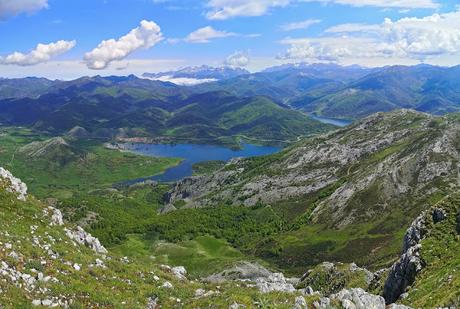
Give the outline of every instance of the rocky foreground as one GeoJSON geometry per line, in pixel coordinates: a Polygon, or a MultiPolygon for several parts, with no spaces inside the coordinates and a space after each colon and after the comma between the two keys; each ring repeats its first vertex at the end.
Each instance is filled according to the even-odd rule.
{"type": "Polygon", "coordinates": [[[385,308],[403,309],[410,307],[390,303],[397,301],[402,294],[411,292],[410,285],[414,283],[426,265],[419,253],[423,240],[431,234],[431,225],[446,221],[453,215],[460,226],[460,208],[444,208],[440,203],[416,219],[405,235],[403,255],[390,269],[372,273],[355,265],[324,263],[309,271],[301,278],[287,278],[281,273],[274,273],[257,264],[246,262],[199,280],[190,280],[184,267],[173,267],[155,264],[154,259],[147,264],[114,255],[95,238],[78,226],[72,226],[65,223],[59,210],[43,205],[27,194],[27,186],[6,170],[0,169],[0,189],[2,230],[0,234],[0,304],[6,307],[57,307],[70,308],[83,307],[178,308],[202,308],[211,306],[221,308],[245,308],[271,306],[278,308],[349,308],[374,309],[385,308]],[[381,289],[383,296],[369,293],[381,289]]]}

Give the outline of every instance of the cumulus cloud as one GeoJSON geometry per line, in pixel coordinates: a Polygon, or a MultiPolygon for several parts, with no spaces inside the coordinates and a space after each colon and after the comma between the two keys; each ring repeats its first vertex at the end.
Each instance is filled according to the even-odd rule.
{"type": "Polygon", "coordinates": [[[56,42],[48,44],[38,44],[35,49],[30,52],[26,54],[19,52],[15,52],[5,57],[0,57],[0,64],[14,65],[27,66],[34,65],[48,61],[52,58],[68,51],[76,45],[76,41],[67,41],[61,40],[56,42]]]}
{"type": "Polygon", "coordinates": [[[436,14],[422,18],[405,18],[395,21],[386,18],[382,24],[344,24],[333,27],[326,30],[326,36],[316,38],[294,39],[287,39],[280,42],[290,46],[284,55],[279,58],[311,61],[340,61],[349,58],[374,58],[378,57],[395,58],[401,58],[424,61],[437,57],[451,55],[460,55],[460,11],[442,14],[436,14]]]}
{"type": "Polygon", "coordinates": [[[48,0],[0,0],[0,19],[4,19],[23,13],[33,13],[40,10],[48,7],[48,0]]]}
{"type": "Polygon", "coordinates": [[[233,67],[245,67],[249,65],[250,61],[249,55],[244,52],[238,51],[234,53],[227,57],[224,63],[225,65],[233,67]]]}
{"type": "Polygon", "coordinates": [[[155,22],[151,21],[142,20],[139,27],[133,29],[127,34],[116,40],[112,39],[102,41],[95,49],[85,54],[84,60],[88,68],[98,70],[107,68],[112,61],[121,60],[127,57],[128,55],[137,50],[143,48],[147,49],[155,45],[163,39],[160,27],[155,22]]]}
{"type": "Polygon", "coordinates": [[[189,34],[185,39],[186,42],[195,43],[207,43],[211,41],[212,39],[223,38],[236,35],[235,33],[223,31],[216,30],[210,26],[208,26],[199,29],[189,34]]]}
{"type": "Polygon", "coordinates": [[[207,18],[213,20],[223,20],[239,16],[260,16],[266,14],[270,8],[275,7],[282,7],[286,6],[292,2],[292,0],[210,0],[207,5],[209,9],[206,15],[207,18]]]}
{"type": "Polygon", "coordinates": [[[306,29],[313,25],[321,22],[321,20],[317,19],[309,19],[302,21],[298,22],[294,22],[286,24],[280,26],[280,29],[284,31],[289,31],[302,29],[306,29]]]}
{"type": "Polygon", "coordinates": [[[370,6],[386,8],[415,9],[436,9],[441,5],[433,0],[209,0],[207,3],[207,7],[206,18],[213,20],[224,20],[241,16],[259,16],[267,14],[272,8],[279,7],[284,7],[294,3],[305,2],[316,2],[326,4],[335,4],[348,5],[358,7],[370,6]]]}

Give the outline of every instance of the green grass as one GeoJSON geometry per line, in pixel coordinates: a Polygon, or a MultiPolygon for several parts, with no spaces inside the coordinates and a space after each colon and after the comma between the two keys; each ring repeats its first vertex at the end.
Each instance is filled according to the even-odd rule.
{"type": "Polygon", "coordinates": [[[129,257],[134,256],[142,258],[154,256],[156,262],[175,266],[185,266],[189,273],[194,277],[200,277],[212,274],[228,267],[241,260],[246,260],[245,256],[240,252],[229,245],[225,240],[217,239],[211,236],[199,236],[192,240],[175,243],[170,243],[153,239],[140,235],[130,235],[126,241],[119,245],[112,248],[113,251],[129,257]]]}

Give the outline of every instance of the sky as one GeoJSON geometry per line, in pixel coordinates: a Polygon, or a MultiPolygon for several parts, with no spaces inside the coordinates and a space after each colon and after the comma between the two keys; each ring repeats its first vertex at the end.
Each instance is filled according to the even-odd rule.
{"type": "Polygon", "coordinates": [[[243,67],[251,71],[258,71],[271,66],[287,63],[335,63],[346,65],[381,66],[385,65],[426,63],[447,66],[460,65],[460,0],[0,0],[0,77],[41,76],[54,79],[70,79],[88,75],[123,75],[165,71],[187,66],[203,65],[243,67]]]}

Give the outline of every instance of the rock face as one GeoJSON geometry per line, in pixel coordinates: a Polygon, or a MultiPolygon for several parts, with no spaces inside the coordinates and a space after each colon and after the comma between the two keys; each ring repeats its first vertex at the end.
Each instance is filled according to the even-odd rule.
{"type": "Polygon", "coordinates": [[[425,265],[424,261],[420,258],[421,241],[425,238],[429,231],[427,227],[428,222],[434,224],[438,223],[446,219],[448,213],[443,209],[436,206],[418,216],[408,229],[405,235],[403,245],[403,252],[400,258],[391,268],[387,279],[385,283],[383,295],[387,303],[393,303],[398,299],[415,280],[418,273],[422,270],[425,265]]]}
{"type": "Polygon", "coordinates": [[[229,163],[220,170],[211,175],[186,178],[176,184],[166,197],[167,203],[172,204],[180,200],[185,201],[185,207],[199,207],[214,206],[223,204],[252,206],[261,202],[272,205],[280,201],[299,200],[327,190],[329,194],[316,203],[309,220],[315,223],[325,223],[336,228],[343,228],[353,223],[374,220],[382,214],[388,214],[391,207],[404,207],[416,213],[420,213],[420,206],[436,191],[439,181],[452,184],[449,190],[458,190],[459,180],[458,162],[460,155],[456,145],[460,134],[460,124],[452,119],[432,116],[407,110],[403,110],[385,114],[378,113],[350,126],[328,134],[308,139],[289,148],[278,154],[261,159],[240,159],[229,163]]]}
{"type": "Polygon", "coordinates": [[[421,247],[420,242],[423,238],[423,236],[426,232],[425,223],[425,214],[423,214],[414,221],[405,234],[403,246],[403,253],[400,258],[391,268],[387,279],[385,283],[383,295],[387,303],[393,303],[398,299],[400,295],[404,293],[407,287],[414,282],[416,275],[423,269],[423,262],[420,257],[419,251],[421,247]]]}
{"type": "Polygon", "coordinates": [[[90,248],[97,253],[103,254],[107,254],[108,252],[106,249],[100,242],[97,238],[92,236],[91,234],[86,232],[84,229],[79,226],[78,225],[76,230],[72,230],[65,228],[65,231],[68,237],[74,241],[82,245],[84,245],[90,248]]]}
{"type": "Polygon", "coordinates": [[[27,196],[27,185],[24,183],[19,179],[15,177],[7,170],[1,167],[0,168],[0,177],[5,183],[6,181],[6,190],[13,193],[16,193],[19,200],[21,200],[25,201],[27,196]]]}

